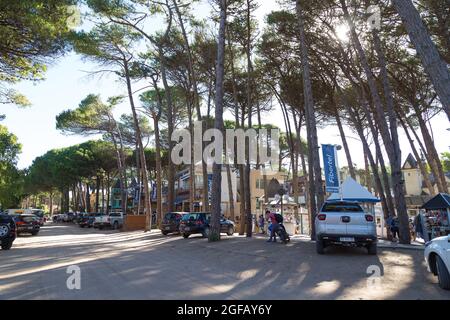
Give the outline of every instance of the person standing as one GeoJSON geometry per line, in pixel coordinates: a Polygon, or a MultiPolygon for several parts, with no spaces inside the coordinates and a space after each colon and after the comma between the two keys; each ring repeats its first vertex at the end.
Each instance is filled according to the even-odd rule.
{"type": "Polygon", "coordinates": [[[261,234],[264,234],[265,232],[265,228],[264,230],[265,224],[265,220],[263,215],[260,215],[259,218],[258,224],[261,231],[261,234]]]}
{"type": "Polygon", "coordinates": [[[270,213],[269,215],[269,219],[271,223],[270,237],[268,241],[266,242],[277,242],[276,239],[276,233],[279,229],[279,225],[275,215],[274,213],[270,213]]]}

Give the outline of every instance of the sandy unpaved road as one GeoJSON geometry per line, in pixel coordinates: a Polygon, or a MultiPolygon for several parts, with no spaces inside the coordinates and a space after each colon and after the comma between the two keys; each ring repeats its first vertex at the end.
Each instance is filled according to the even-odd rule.
{"type": "Polygon", "coordinates": [[[422,251],[393,249],[380,249],[377,257],[367,255],[366,251],[361,249],[332,248],[325,256],[318,256],[312,243],[296,241],[288,245],[266,243],[263,239],[247,239],[239,237],[225,237],[220,243],[210,244],[204,239],[194,237],[187,240],[176,236],[164,237],[158,233],[146,234],[140,232],[126,233],[81,229],[72,225],[58,225],[48,224],[37,237],[24,236],[17,239],[11,251],[0,251],[0,299],[450,299],[450,293],[439,289],[437,279],[427,272],[422,251]],[[78,265],[81,271],[81,290],[68,290],[66,283],[68,277],[67,266],[78,265]],[[370,277],[369,270],[380,271],[381,277],[370,277]]]}

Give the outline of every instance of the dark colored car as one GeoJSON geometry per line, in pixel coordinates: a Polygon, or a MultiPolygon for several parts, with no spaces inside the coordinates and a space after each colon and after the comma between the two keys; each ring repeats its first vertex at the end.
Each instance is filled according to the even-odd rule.
{"type": "Polygon", "coordinates": [[[78,225],[82,228],[89,227],[87,228],[92,228],[94,224],[95,218],[95,214],[91,213],[91,214],[84,213],[79,215],[77,221],[78,221],[78,225]]]}
{"type": "Polygon", "coordinates": [[[188,215],[188,213],[182,212],[171,212],[173,213],[168,213],[164,216],[161,227],[161,231],[163,235],[167,235],[171,233],[179,233],[180,231],[179,226],[180,228],[180,223],[182,219],[185,215],[188,215]]]}
{"type": "Polygon", "coordinates": [[[17,235],[19,235],[25,233],[29,233],[33,235],[33,236],[38,234],[40,230],[40,225],[39,218],[37,217],[33,214],[22,214],[20,215],[14,215],[13,218],[16,223],[16,231],[17,235]]]}
{"type": "MultiPolygon", "coordinates": [[[[184,238],[188,238],[191,234],[202,234],[203,237],[209,237],[210,223],[211,213],[191,213],[184,216],[180,224],[180,232],[184,238]]],[[[225,233],[229,236],[233,235],[235,231],[235,226],[233,222],[222,217],[220,221],[221,233],[225,233]]]]}
{"type": "Polygon", "coordinates": [[[33,209],[33,214],[37,216],[38,218],[38,219],[40,226],[43,226],[44,225],[46,220],[45,218],[45,214],[43,210],[39,210],[35,209],[34,211],[33,209]]]}
{"type": "Polygon", "coordinates": [[[13,217],[9,216],[5,214],[0,214],[0,243],[2,250],[9,250],[12,246],[13,243],[16,238],[16,225],[14,220],[13,217]]]}

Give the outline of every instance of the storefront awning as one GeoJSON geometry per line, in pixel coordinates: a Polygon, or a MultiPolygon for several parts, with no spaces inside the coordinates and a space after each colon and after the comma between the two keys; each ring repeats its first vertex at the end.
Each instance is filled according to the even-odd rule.
{"type": "Polygon", "coordinates": [[[450,209],[450,194],[440,193],[432,199],[425,204],[423,205],[421,209],[430,210],[435,210],[450,209]]]}

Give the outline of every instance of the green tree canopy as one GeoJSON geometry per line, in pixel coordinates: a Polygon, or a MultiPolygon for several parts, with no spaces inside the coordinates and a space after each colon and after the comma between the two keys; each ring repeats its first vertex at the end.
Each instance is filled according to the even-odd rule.
{"type": "Polygon", "coordinates": [[[69,48],[67,39],[71,26],[70,22],[75,20],[73,7],[77,4],[78,0],[24,0],[18,1],[0,0],[0,103],[12,103],[24,106],[29,105],[28,100],[21,94],[10,88],[10,85],[23,80],[41,80],[46,70],[46,66],[53,59],[63,54],[69,48]]]}

